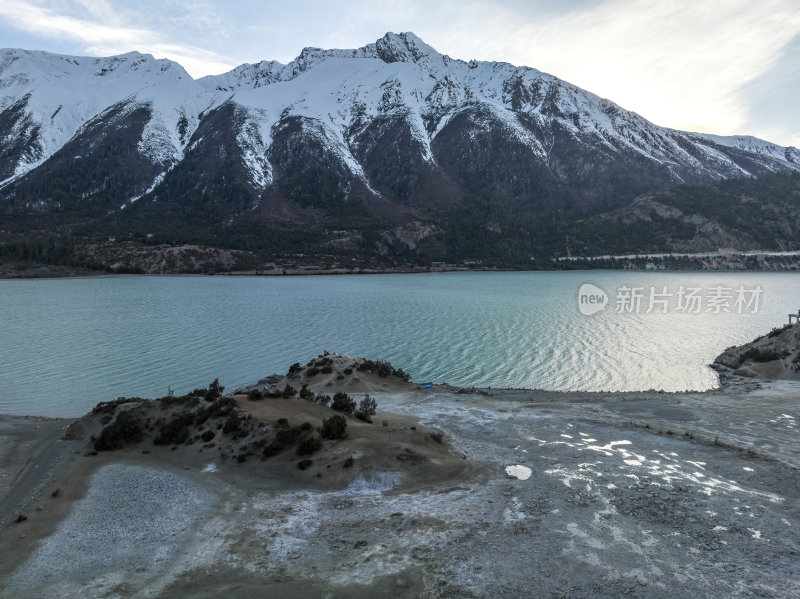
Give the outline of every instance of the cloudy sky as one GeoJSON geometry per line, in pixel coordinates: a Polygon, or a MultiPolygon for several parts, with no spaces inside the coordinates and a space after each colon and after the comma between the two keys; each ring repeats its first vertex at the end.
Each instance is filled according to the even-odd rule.
{"type": "Polygon", "coordinates": [[[751,134],[785,145],[800,146],[800,11],[797,0],[469,0],[432,2],[423,0],[300,0],[276,2],[269,0],[138,0],[0,0],[0,45],[82,55],[110,55],[136,50],[179,61],[194,77],[223,72],[239,64],[263,59],[292,60],[304,46],[354,48],[376,40],[388,31],[412,31],[435,48],[456,58],[495,60],[538,68],[614,101],[662,126],[721,134],[751,134]]]}

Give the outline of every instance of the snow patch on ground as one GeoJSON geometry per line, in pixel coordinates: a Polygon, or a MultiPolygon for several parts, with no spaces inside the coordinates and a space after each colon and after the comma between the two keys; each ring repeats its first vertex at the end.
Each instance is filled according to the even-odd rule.
{"type": "Polygon", "coordinates": [[[511,465],[505,467],[505,471],[507,475],[511,478],[522,480],[526,480],[530,477],[532,472],[530,468],[520,465],[511,465]]]}

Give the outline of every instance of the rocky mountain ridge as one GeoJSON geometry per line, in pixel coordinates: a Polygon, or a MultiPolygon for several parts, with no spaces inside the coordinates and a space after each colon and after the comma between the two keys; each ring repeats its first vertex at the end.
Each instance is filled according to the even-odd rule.
{"type": "Polygon", "coordinates": [[[375,42],[353,50],[305,49],[287,65],[272,61],[242,65],[225,74],[193,80],[179,64],[136,53],[107,58],[70,57],[22,50],[0,50],[0,229],[20,233],[35,231],[74,236],[153,236],[162,242],[197,243],[268,252],[323,252],[385,256],[423,262],[432,259],[518,260],[527,255],[560,255],[580,245],[569,238],[573,223],[627,208],[637,197],[682,185],[705,186],[733,179],[790,174],[800,171],[800,151],[749,137],[723,137],[665,129],[606,100],[536,69],[495,62],[463,61],[439,53],[412,33],[388,34],[375,42]]]}

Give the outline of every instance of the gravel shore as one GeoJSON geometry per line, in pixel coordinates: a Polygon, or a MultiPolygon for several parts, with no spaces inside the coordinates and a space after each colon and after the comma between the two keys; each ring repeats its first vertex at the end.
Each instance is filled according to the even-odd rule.
{"type": "MultiPolygon", "coordinates": [[[[98,463],[82,497],[0,585],[7,597],[254,597],[474,597],[721,598],[767,597],[793,599],[800,596],[800,447],[797,443],[800,383],[733,378],[721,390],[705,393],[553,393],[516,390],[466,393],[444,388],[375,391],[380,414],[391,426],[363,424],[300,477],[293,461],[286,461],[286,479],[274,462],[224,462],[193,447],[76,458],[76,464],[98,463]],[[433,441],[424,429],[445,431],[450,445],[433,441]],[[471,467],[440,469],[447,458],[471,467]],[[410,453],[402,448],[413,441],[417,449],[410,453]]],[[[255,401],[254,417],[273,418],[296,405],[297,417],[312,418],[313,404],[300,400],[255,401]]],[[[13,528],[13,534],[27,534],[24,522],[13,528]]]]}
{"type": "Polygon", "coordinates": [[[128,585],[132,577],[137,584],[157,577],[191,535],[194,525],[209,513],[214,503],[214,496],[208,489],[186,478],[170,472],[126,464],[111,464],[101,468],[91,477],[88,494],[74,505],[71,512],[54,534],[45,539],[9,580],[5,593],[8,597],[25,597],[29,591],[31,597],[61,597],[73,591],[77,595],[82,588],[128,585]]]}

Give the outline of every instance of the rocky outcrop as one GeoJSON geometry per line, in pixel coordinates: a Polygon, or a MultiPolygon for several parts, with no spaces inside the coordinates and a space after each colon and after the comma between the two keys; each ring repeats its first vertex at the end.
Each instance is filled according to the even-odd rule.
{"type": "Polygon", "coordinates": [[[795,370],[794,365],[800,358],[800,325],[795,324],[787,325],[780,328],[776,328],[766,334],[748,343],[738,346],[729,347],[715,359],[713,366],[731,371],[735,375],[776,379],[785,379],[800,380],[800,373],[795,370]]]}

